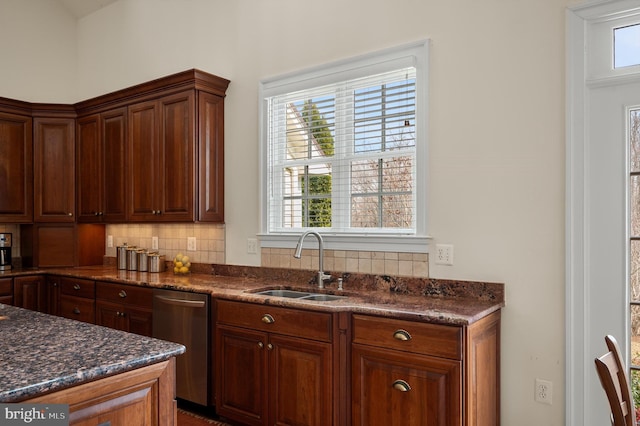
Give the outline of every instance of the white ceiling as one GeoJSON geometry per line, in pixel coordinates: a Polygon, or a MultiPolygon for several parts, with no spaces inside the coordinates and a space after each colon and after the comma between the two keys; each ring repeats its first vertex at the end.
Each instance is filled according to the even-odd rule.
{"type": "Polygon", "coordinates": [[[118,0],[58,0],[62,5],[78,19],[86,16],[118,0]]]}

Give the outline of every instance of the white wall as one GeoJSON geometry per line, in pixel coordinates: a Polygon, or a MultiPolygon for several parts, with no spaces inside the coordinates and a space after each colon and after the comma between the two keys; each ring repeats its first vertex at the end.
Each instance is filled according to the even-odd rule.
{"type": "Polygon", "coordinates": [[[76,55],[76,19],[60,6],[57,1],[47,0],[0,0],[0,96],[27,101],[65,103],[75,99],[76,55]]]}
{"type": "MultiPolygon", "coordinates": [[[[260,79],[428,37],[432,40],[431,59],[429,230],[435,241],[455,245],[455,266],[449,267],[430,265],[431,277],[498,281],[506,283],[507,305],[503,312],[502,353],[502,425],[560,425],[564,423],[564,74],[565,7],[575,0],[457,0],[331,0],[308,2],[294,0],[122,0],[78,21],[77,78],[77,101],[195,66],[231,80],[226,103],[226,263],[256,265],[260,258],[246,254],[246,239],[258,233],[258,124],[257,87],[260,79]],[[553,406],[533,402],[534,378],[539,377],[554,382],[553,406]]],[[[36,92],[27,81],[17,90],[0,66],[0,95],[31,99],[36,92]]],[[[0,0],[17,8],[16,16],[41,22],[48,18],[17,0],[0,0]]],[[[11,50],[16,70],[33,65],[11,50]]],[[[25,51],[30,49],[35,40],[19,40],[25,51]]],[[[63,85],[72,93],[65,78],[57,75],[63,85]]],[[[63,44],[69,40],[61,34],[54,35],[63,44]]],[[[0,40],[8,35],[0,25],[0,40]]]]}

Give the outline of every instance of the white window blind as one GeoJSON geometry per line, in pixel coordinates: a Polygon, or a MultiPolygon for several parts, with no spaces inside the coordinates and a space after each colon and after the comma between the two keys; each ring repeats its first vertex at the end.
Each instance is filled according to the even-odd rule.
{"type": "Polygon", "coordinates": [[[387,51],[382,57],[338,64],[310,74],[292,75],[270,81],[262,86],[263,191],[264,235],[296,233],[311,228],[330,235],[351,235],[424,236],[424,227],[425,125],[426,103],[424,97],[426,93],[426,60],[402,49],[391,60],[387,51]]]}
{"type": "Polygon", "coordinates": [[[272,97],[269,100],[269,203],[270,231],[299,230],[303,228],[329,228],[333,231],[381,230],[390,229],[415,232],[415,200],[413,195],[415,175],[415,67],[408,68],[272,97]]]}

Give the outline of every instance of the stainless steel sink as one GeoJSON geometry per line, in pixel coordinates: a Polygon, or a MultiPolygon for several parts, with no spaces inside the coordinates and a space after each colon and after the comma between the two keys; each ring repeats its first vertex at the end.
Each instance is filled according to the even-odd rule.
{"type": "Polygon", "coordinates": [[[291,290],[283,289],[272,289],[256,292],[255,294],[259,295],[276,297],[280,297],[304,300],[315,301],[333,301],[345,298],[345,296],[341,296],[308,292],[302,291],[291,290]]]}
{"type": "Polygon", "coordinates": [[[298,291],[282,289],[276,289],[272,290],[267,290],[254,293],[259,295],[279,297],[292,298],[300,298],[311,295],[311,293],[307,292],[298,291]]]}
{"type": "Polygon", "coordinates": [[[301,300],[325,301],[333,301],[343,299],[346,297],[344,296],[340,296],[324,294],[311,294],[309,295],[301,298],[301,300]]]}

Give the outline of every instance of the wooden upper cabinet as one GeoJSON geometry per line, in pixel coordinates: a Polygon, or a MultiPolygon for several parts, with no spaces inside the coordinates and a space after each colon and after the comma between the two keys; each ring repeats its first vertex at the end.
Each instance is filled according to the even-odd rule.
{"type": "Polygon", "coordinates": [[[128,152],[128,176],[129,180],[128,217],[129,221],[153,221],[174,222],[195,220],[195,91],[191,90],[157,99],[143,102],[129,106],[128,111],[129,147],[128,152]]]}
{"type": "Polygon", "coordinates": [[[78,222],[86,223],[115,222],[124,222],[126,218],[126,191],[125,178],[126,126],[127,112],[126,108],[119,108],[100,114],[95,114],[78,119],[76,134],[77,201],[78,222]]]}
{"type": "Polygon", "coordinates": [[[32,121],[31,117],[0,112],[0,223],[29,223],[33,221],[33,166],[32,121]]]}
{"type": "Polygon", "coordinates": [[[36,117],[33,122],[34,126],[34,153],[33,157],[34,171],[34,222],[75,222],[75,120],[71,118],[48,118],[36,117]]]}
{"type": "Polygon", "coordinates": [[[200,92],[198,102],[199,127],[198,132],[199,136],[198,147],[199,192],[198,197],[198,220],[205,222],[224,222],[224,98],[219,96],[204,92],[200,92]]]}

